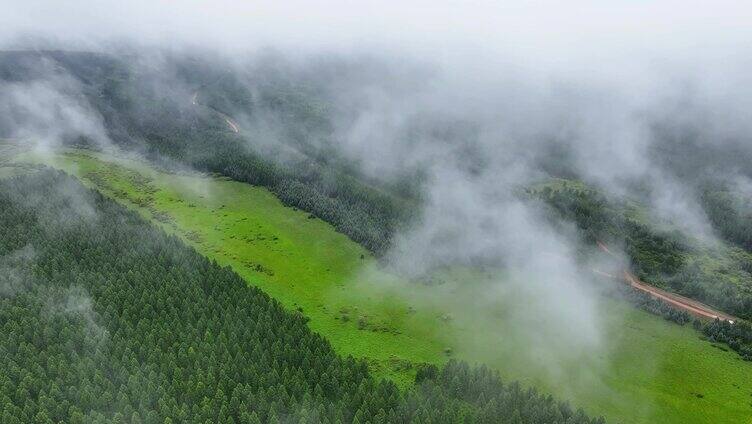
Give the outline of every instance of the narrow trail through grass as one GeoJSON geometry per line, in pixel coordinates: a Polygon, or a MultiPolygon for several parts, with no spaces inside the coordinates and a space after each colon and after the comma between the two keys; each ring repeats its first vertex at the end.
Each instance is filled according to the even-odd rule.
{"type": "Polygon", "coordinates": [[[635,309],[625,303],[603,299],[601,308],[608,312],[601,324],[608,337],[596,351],[565,351],[565,340],[544,341],[527,329],[531,325],[545,327],[545,322],[524,323],[510,319],[509,311],[528,301],[524,294],[506,290],[503,296],[488,296],[487,276],[476,270],[455,270],[436,277],[442,284],[410,284],[384,272],[368,252],[324,222],[298,210],[286,207],[267,190],[221,178],[189,173],[170,173],[159,171],[142,162],[76,150],[44,158],[24,153],[16,161],[50,164],[79,177],[84,183],[136,210],[220,264],[232,266],[242,276],[282,302],[288,308],[309,316],[311,328],[325,336],[340,354],[366,358],[377,375],[388,377],[404,387],[411,382],[418,362],[442,363],[451,357],[485,363],[499,370],[505,378],[518,380],[573,403],[594,415],[602,414],[612,423],[752,423],[752,363],[741,361],[736,354],[702,340],[691,327],[681,327],[635,309]]]}

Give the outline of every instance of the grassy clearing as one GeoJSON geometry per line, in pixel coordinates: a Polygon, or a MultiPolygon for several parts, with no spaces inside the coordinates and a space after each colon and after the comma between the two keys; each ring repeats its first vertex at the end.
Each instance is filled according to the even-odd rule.
{"type": "Polygon", "coordinates": [[[623,303],[604,299],[599,308],[608,312],[600,325],[609,338],[590,351],[573,350],[567,340],[579,331],[573,327],[571,334],[541,334],[524,329],[548,327],[531,316],[528,323],[510,317],[512,308],[522,308],[532,300],[524,293],[505,291],[502,295],[488,296],[487,274],[472,270],[456,270],[440,277],[445,283],[438,285],[409,284],[381,271],[369,253],[324,222],[284,206],[266,190],[216,177],[159,172],[142,163],[76,151],[45,159],[25,156],[24,161],[44,161],[80,177],[83,181],[135,209],[219,263],[230,267],[289,307],[310,316],[310,327],[328,338],[338,352],[368,359],[374,372],[404,385],[411,381],[417,362],[441,363],[451,356],[489,364],[499,370],[505,378],[518,380],[568,400],[592,414],[603,414],[613,423],[752,423],[752,364],[739,360],[737,355],[700,340],[697,333],[636,310],[623,303]]]}

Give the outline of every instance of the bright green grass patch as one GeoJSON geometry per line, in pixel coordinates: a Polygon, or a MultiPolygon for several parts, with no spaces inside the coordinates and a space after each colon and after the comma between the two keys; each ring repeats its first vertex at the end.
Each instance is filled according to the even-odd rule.
{"type": "Polygon", "coordinates": [[[678,326],[619,302],[603,299],[599,306],[606,318],[598,324],[608,337],[591,350],[577,350],[567,339],[578,335],[578,327],[562,334],[546,334],[546,321],[520,313],[532,299],[521,291],[507,290],[488,296],[490,276],[474,270],[456,270],[440,277],[445,283],[437,285],[409,284],[382,271],[369,253],[322,221],[283,205],[267,190],[215,177],[159,172],[144,163],[73,150],[50,159],[24,157],[28,161],[42,161],[63,169],[150,218],[170,232],[179,235],[200,252],[236,270],[252,284],[257,285],[291,309],[298,309],[311,319],[309,326],[329,339],[338,352],[368,359],[375,373],[391,378],[403,386],[412,380],[417,362],[441,363],[451,357],[486,363],[500,370],[504,378],[520,380],[566,400],[594,415],[602,414],[613,423],[752,423],[752,363],[740,361],[736,354],[701,340],[692,328],[678,326]]]}

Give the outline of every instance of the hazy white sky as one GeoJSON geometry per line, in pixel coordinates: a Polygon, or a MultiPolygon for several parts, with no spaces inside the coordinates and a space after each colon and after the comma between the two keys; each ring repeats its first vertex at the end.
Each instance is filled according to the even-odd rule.
{"type": "Polygon", "coordinates": [[[480,0],[450,1],[411,0],[405,1],[355,1],[339,0],[317,1],[258,1],[72,0],[63,2],[50,0],[0,0],[0,40],[7,42],[23,35],[42,36],[85,43],[123,37],[161,45],[192,43],[234,51],[271,45],[302,50],[380,48],[410,49],[410,53],[423,53],[428,55],[497,54],[502,52],[522,60],[544,60],[551,63],[573,61],[590,55],[621,56],[628,53],[658,55],[670,53],[692,56],[711,48],[717,54],[726,54],[752,38],[752,3],[741,0],[698,1],[690,0],[629,1],[625,0],[520,1],[512,2],[480,0]]]}

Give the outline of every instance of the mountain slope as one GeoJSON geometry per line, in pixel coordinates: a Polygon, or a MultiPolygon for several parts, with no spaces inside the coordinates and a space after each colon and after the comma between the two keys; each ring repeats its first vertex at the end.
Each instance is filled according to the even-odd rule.
{"type": "Polygon", "coordinates": [[[306,213],[286,208],[267,191],[221,178],[155,171],[146,163],[81,152],[59,156],[54,165],[75,173],[88,184],[136,210],[223,265],[229,265],[245,279],[281,301],[291,312],[299,309],[312,320],[307,325],[329,339],[337,352],[366,359],[371,370],[409,387],[421,362],[441,364],[451,357],[482,363],[499,370],[503,377],[564,397],[592,414],[601,414],[616,422],[698,422],[743,423],[752,410],[749,400],[752,389],[752,363],[740,361],[736,353],[699,339],[697,332],[638,310],[625,302],[603,297],[604,320],[601,324],[609,337],[599,349],[582,352],[567,352],[566,334],[558,335],[546,332],[547,322],[508,320],[508,313],[536,300],[511,290],[496,302],[482,302],[489,288],[482,282],[489,277],[475,272],[460,272],[437,277],[433,286],[403,281],[375,268],[372,258],[362,248],[317,219],[309,219],[306,213]],[[477,304],[473,314],[468,314],[465,304],[477,304]],[[535,354],[525,348],[532,345],[538,347],[535,354]]]}
{"type": "Polygon", "coordinates": [[[218,423],[303,422],[308,423],[417,422],[540,422],[603,423],[533,391],[522,391],[518,384],[504,384],[494,372],[453,362],[442,370],[428,367],[419,374],[419,384],[403,395],[391,382],[372,379],[364,363],[339,357],[325,339],[307,329],[303,315],[286,312],[278,303],[254,287],[248,287],[237,274],[210,261],[145,222],[140,217],[59,172],[43,171],[30,175],[0,180],[0,367],[0,417],[3,423],[131,423],[214,422],[218,423]]]}

